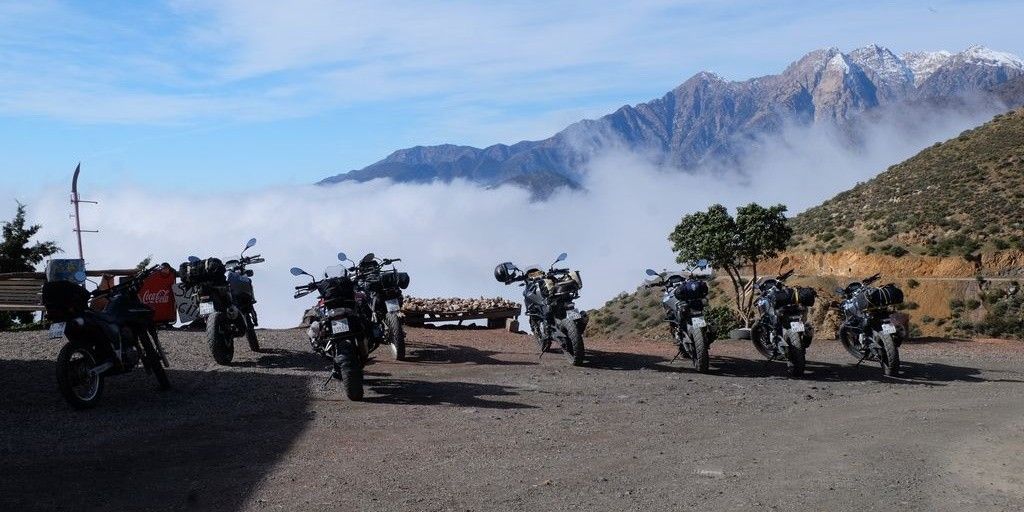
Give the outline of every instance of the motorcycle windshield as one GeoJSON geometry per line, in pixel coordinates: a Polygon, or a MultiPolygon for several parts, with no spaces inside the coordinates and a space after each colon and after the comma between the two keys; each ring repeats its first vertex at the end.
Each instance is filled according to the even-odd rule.
{"type": "Polygon", "coordinates": [[[324,271],[326,278],[334,278],[346,276],[347,272],[344,266],[340,265],[334,265],[327,267],[324,271]]]}

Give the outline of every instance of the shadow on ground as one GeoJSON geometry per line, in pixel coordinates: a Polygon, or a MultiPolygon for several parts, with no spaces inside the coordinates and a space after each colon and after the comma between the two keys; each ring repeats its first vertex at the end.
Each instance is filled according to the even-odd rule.
{"type": "Polygon", "coordinates": [[[0,402],[0,458],[3,462],[3,475],[0,479],[0,510],[20,511],[43,510],[239,510],[265,475],[285,454],[310,421],[306,411],[310,396],[306,377],[233,372],[168,371],[173,389],[158,393],[153,377],[141,371],[108,379],[102,404],[94,410],[74,411],[65,404],[56,390],[54,361],[36,360],[0,361],[0,388],[5,390],[0,402]]]}
{"type": "Polygon", "coordinates": [[[366,389],[380,396],[366,396],[365,402],[405,405],[442,405],[473,408],[498,409],[531,409],[536,407],[530,405],[490,397],[513,397],[518,395],[513,388],[503,385],[462,382],[439,382],[405,379],[385,378],[367,378],[366,389]]]}
{"type": "Polygon", "coordinates": [[[445,345],[429,343],[416,343],[407,345],[406,361],[417,363],[434,363],[492,365],[533,365],[537,362],[511,361],[499,359],[494,356],[503,353],[499,351],[484,350],[466,345],[445,345]]]}
{"type": "MultiPolygon", "coordinates": [[[[803,380],[829,382],[850,382],[873,381],[912,385],[941,386],[951,382],[1024,382],[1023,380],[984,378],[981,370],[977,368],[930,362],[902,362],[900,375],[896,377],[886,377],[877,362],[864,362],[857,366],[853,360],[848,364],[837,364],[808,360],[803,380]]],[[[785,376],[787,370],[786,361],[755,360],[711,355],[711,374],[741,377],[785,376]]]]}

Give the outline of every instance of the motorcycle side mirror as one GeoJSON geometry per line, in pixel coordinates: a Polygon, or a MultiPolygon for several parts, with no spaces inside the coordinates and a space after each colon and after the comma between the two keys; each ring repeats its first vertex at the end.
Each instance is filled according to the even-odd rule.
{"type": "Polygon", "coordinates": [[[563,252],[557,257],[556,262],[556,263],[559,262],[564,261],[566,258],[567,260],[567,253],[563,252]]]}
{"type": "Polygon", "coordinates": [[[290,270],[291,275],[295,276],[308,275],[310,275],[302,269],[297,267],[292,267],[290,270]]]}
{"type": "Polygon", "coordinates": [[[659,274],[655,270],[651,269],[647,269],[645,273],[649,276],[658,276],[659,274]]]}
{"type": "Polygon", "coordinates": [[[696,266],[701,269],[706,269],[709,265],[709,261],[706,259],[701,259],[696,262],[696,266]]]}
{"type": "Polygon", "coordinates": [[[249,239],[244,248],[240,254],[243,255],[249,249],[255,245],[256,245],[256,239],[254,238],[250,238],[252,239],[249,239]]]}
{"type": "Polygon", "coordinates": [[[337,255],[338,260],[344,262],[348,260],[346,253],[342,252],[339,252],[337,255]]]}
{"type": "Polygon", "coordinates": [[[194,256],[190,256],[187,258],[189,263],[197,263],[201,260],[198,257],[194,256]]]}
{"type": "Polygon", "coordinates": [[[84,283],[86,281],[87,277],[85,272],[83,271],[78,271],[74,273],[73,277],[75,281],[76,282],[80,284],[84,283]]]}
{"type": "Polygon", "coordinates": [[[789,256],[786,256],[780,261],[778,273],[782,274],[782,269],[788,265],[790,261],[790,260],[789,256]]]}

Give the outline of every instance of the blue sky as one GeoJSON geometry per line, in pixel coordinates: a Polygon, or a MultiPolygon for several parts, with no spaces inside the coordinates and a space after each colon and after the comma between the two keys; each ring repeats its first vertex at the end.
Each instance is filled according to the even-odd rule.
{"type": "Polygon", "coordinates": [[[1024,1],[789,2],[649,0],[622,2],[508,0],[503,2],[436,1],[346,2],[319,0],[104,1],[78,2],[6,0],[0,6],[0,201],[29,196],[43,188],[64,187],[76,162],[81,159],[89,185],[106,187],[123,183],[153,187],[257,188],[304,183],[374,162],[395,149],[418,144],[455,143],[478,145],[541,138],[582,117],[595,117],[623,105],[657,97],[700,70],[710,70],[733,80],[775,72],[811,49],[830,46],[850,49],[874,42],[896,50],[959,50],[976,43],[1024,56],[1018,21],[1024,18],[1024,1]]]}

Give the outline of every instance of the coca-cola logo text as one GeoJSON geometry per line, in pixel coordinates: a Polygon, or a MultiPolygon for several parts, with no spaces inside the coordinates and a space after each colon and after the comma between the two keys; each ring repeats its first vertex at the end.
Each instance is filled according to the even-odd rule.
{"type": "Polygon", "coordinates": [[[141,299],[144,304],[169,304],[173,299],[170,290],[164,289],[156,291],[146,290],[142,292],[141,299]]]}

